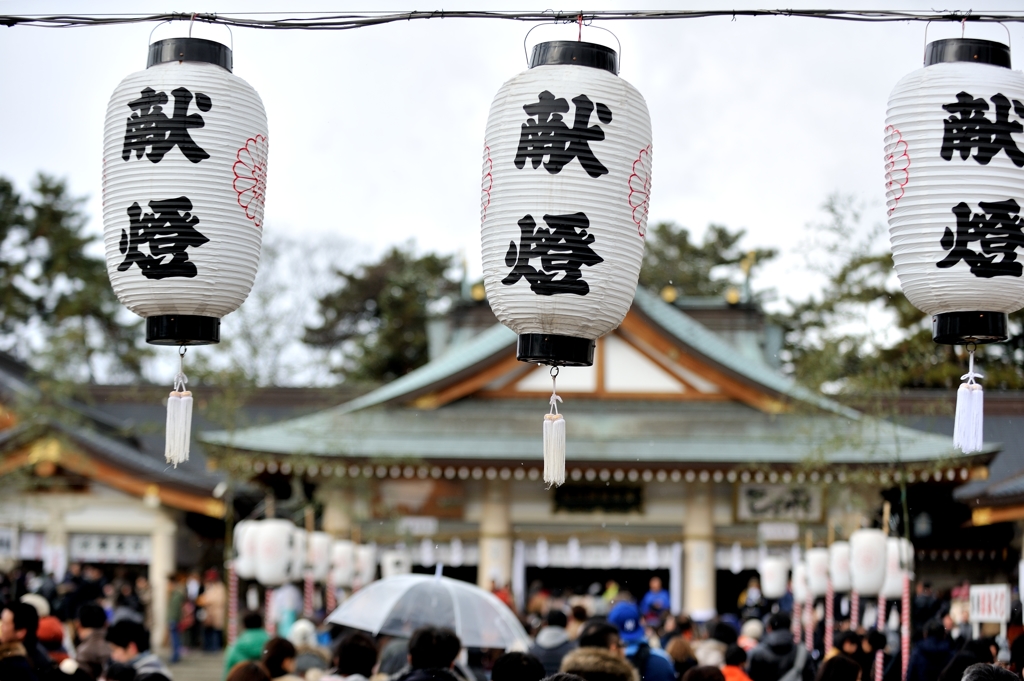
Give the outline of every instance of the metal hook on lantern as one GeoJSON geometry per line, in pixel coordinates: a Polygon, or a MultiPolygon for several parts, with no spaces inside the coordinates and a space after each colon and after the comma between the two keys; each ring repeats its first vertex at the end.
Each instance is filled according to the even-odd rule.
{"type": "MultiPolygon", "coordinates": [[[[177,19],[171,19],[162,21],[156,24],[150,33],[147,44],[152,44],[152,36],[159,27],[166,23],[170,23],[177,19]]],[[[233,32],[230,25],[224,24],[224,27],[229,31],[229,46],[232,52],[234,52],[233,37],[233,32]]],[[[198,13],[193,13],[190,18],[189,32],[188,37],[191,38],[192,28],[194,22],[198,15],[198,13]]],[[[210,16],[210,23],[216,23],[216,13],[204,16],[210,16]]],[[[181,20],[185,19],[183,16],[181,20]]]]}
{"type": "MultiPolygon", "coordinates": [[[[581,12],[574,21],[580,21],[580,31],[578,39],[581,39],[582,26],[585,25],[591,28],[603,30],[611,34],[616,41],[618,48],[617,62],[621,71],[621,58],[622,50],[621,43],[616,34],[609,29],[593,24],[593,17],[588,24],[584,16],[581,12]]],[[[547,24],[542,24],[538,23],[529,29],[524,37],[523,43],[524,55],[528,68],[530,65],[530,58],[527,46],[528,37],[536,28],[547,24]]],[[[553,23],[557,24],[559,20],[559,16],[553,16],[553,23]]],[[[545,13],[552,10],[544,10],[545,13]]],[[[568,22],[563,20],[563,24],[568,22]]]]}

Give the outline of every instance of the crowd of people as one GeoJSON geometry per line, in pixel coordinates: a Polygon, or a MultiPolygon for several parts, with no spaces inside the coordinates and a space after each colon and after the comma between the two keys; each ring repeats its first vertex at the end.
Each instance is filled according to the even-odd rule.
{"type": "MultiPolygon", "coordinates": [[[[879,630],[854,625],[839,615],[832,644],[827,650],[820,614],[810,637],[796,636],[787,602],[765,604],[754,581],[741,598],[740,616],[728,614],[703,623],[671,614],[671,598],[656,576],[639,600],[612,583],[583,595],[531,588],[523,621],[532,642],[527,650],[508,651],[464,649],[455,631],[428,626],[414,631],[409,638],[377,637],[306,619],[267,627],[260,612],[243,613],[239,635],[224,653],[224,681],[591,681],[901,681],[900,641],[879,630]]],[[[61,584],[27,575],[0,583],[0,681],[101,681],[173,681],[172,669],[186,642],[216,651],[222,645],[226,592],[215,570],[201,580],[182,575],[172,580],[169,602],[169,663],[150,651],[149,612],[151,594],[145,581],[120,575],[106,583],[97,569],[72,567],[61,584]]],[[[906,681],[1020,681],[1024,662],[1024,635],[1011,644],[991,638],[974,638],[951,617],[948,605],[922,584],[912,604],[918,623],[906,681]]]]}

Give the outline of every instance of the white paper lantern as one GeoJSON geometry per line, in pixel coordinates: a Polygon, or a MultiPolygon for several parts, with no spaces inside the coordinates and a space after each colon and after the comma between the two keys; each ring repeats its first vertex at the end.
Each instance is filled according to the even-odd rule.
{"type": "Polygon", "coordinates": [[[886,558],[886,569],[885,578],[882,589],[882,595],[888,599],[898,599],[902,597],[904,576],[912,576],[913,570],[913,545],[904,538],[889,537],[887,541],[886,558]]]}
{"type": "Polygon", "coordinates": [[[331,553],[333,540],[329,533],[323,532],[314,532],[309,537],[308,547],[309,553],[309,561],[315,581],[322,583],[326,581],[331,568],[331,553]]]}
{"type": "Polygon", "coordinates": [[[236,575],[242,579],[253,579],[255,575],[257,555],[257,534],[260,521],[242,520],[235,525],[233,531],[233,544],[236,556],[234,563],[236,575]]]}
{"type": "Polygon", "coordinates": [[[381,572],[382,579],[399,575],[410,574],[412,570],[412,558],[408,550],[402,549],[395,549],[381,552],[380,562],[381,572]]]}
{"type": "Polygon", "coordinates": [[[336,587],[347,587],[351,586],[355,567],[354,544],[348,540],[338,540],[333,543],[331,551],[332,581],[336,587]]]}
{"type": "Polygon", "coordinates": [[[268,128],[263,103],[250,85],[231,73],[232,50],[214,41],[178,37],[151,44],[147,69],[126,77],[115,90],[108,105],[104,135],[103,172],[104,239],[108,272],[114,291],[125,306],[147,320],[147,342],[166,345],[218,343],[220,318],[238,308],[252,288],[260,256],[266,177],[268,128]]]}
{"type": "Polygon", "coordinates": [[[788,591],[789,563],[785,558],[774,556],[767,556],[761,561],[760,570],[760,581],[762,593],[766,599],[776,600],[782,598],[788,591]]]}
{"type": "Polygon", "coordinates": [[[851,586],[850,561],[850,546],[848,542],[844,541],[837,541],[829,546],[829,572],[832,582],[834,590],[838,593],[850,592],[851,586]]]}
{"type": "Polygon", "coordinates": [[[359,545],[355,547],[354,556],[354,561],[355,571],[352,582],[353,588],[360,588],[376,580],[377,564],[377,550],[375,545],[359,545]]]}
{"type": "Polygon", "coordinates": [[[489,303],[499,319],[519,335],[518,359],[543,364],[590,366],[596,339],[619,326],[632,302],[643,255],[650,189],[652,141],[650,119],[644,99],[635,88],[617,76],[617,54],[607,47],[583,42],[555,41],[535,46],[529,69],[504,84],[492,103],[485,136],[481,211],[484,278],[489,303]]]}
{"type": "Polygon", "coordinates": [[[261,522],[254,531],[256,536],[256,556],[255,579],[265,586],[276,587],[292,580],[293,566],[295,559],[294,545],[295,541],[295,527],[290,521],[282,519],[268,519],[261,522]]]}
{"type": "Polygon", "coordinates": [[[808,588],[807,565],[803,562],[795,564],[792,570],[792,590],[794,601],[798,603],[804,603],[807,599],[809,591],[808,588]]]}
{"type": "Polygon", "coordinates": [[[875,529],[863,529],[853,532],[850,538],[850,561],[851,587],[862,596],[874,596],[878,594],[884,583],[886,571],[887,543],[885,532],[875,529]]]}
{"type": "Polygon", "coordinates": [[[822,548],[813,548],[806,551],[807,583],[811,595],[815,597],[823,596],[827,593],[829,577],[829,553],[828,549],[822,548]]]}
{"type": "Polygon", "coordinates": [[[292,559],[289,571],[289,581],[296,582],[304,580],[308,557],[308,542],[309,534],[303,529],[293,526],[292,533],[292,542],[291,547],[292,559]]]}
{"type": "Polygon", "coordinates": [[[886,190],[893,260],[904,292],[914,306],[933,316],[933,334],[936,342],[952,344],[995,342],[1006,339],[1006,314],[1024,307],[1024,252],[1023,215],[1024,195],[1024,74],[1011,70],[1008,46],[984,40],[955,39],[935,41],[927,46],[925,66],[901,79],[890,96],[885,131],[886,190]]]}

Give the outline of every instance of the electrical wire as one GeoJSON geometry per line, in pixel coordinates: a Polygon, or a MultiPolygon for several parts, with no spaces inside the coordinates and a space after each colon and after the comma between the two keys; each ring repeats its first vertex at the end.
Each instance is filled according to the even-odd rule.
{"type": "Polygon", "coordinates": [[[483,19],[528,22],[558,22],[628,21],[697,19],[719,17],[787,17],[875,23],[949,21],[1024,23],[1024,11],[995,12],[975,11],[848,10],[781,9],[731,10],[716,10],[558,11],[498,11],[472,10],[454,11],[360,12],[340,14],[327,14],[299,12],[256,12],[225,14],[180,12],[156,14],[24,15],[0,15],[0,25],[9,27],[22,26],[50,28],[72,28],[190,20],[241,28],[290,30],[348,30],[401,22],[437,19],[483,19]]]}

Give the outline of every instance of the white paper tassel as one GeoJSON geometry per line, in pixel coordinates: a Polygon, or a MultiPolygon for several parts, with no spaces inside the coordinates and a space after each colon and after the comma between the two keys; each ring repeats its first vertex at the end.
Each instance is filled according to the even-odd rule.
{"type": "Polygon", "coordinates": [[[981,385],[975,382],[975,378],[984,378],[983,375],[974,371],[974,350],[969,352],[969,371],[961,377],[965,382],[958,388],[954,430],[954,446],[958,448],[965,454],[981,451],[983,447],[983,390],[981,385]]]}
{"type": "Polygon", "coordinates": [[[557,403],[563,401],[556,393],[556,380],[558,373],[558,367],[552,367],[551,372],[553,383],[553,390],[550,400],[550,412],[545,417],[543,427],[543,441],[544,465],[543,480],[549,487],[552,485],[559,486],[565,482],[565,420],[558,412],[557,403]]]}
{"type": "Polygon", "coordinates": [[[165,458],[167,462],[175,466],[189,459],[193,401],[191,392],[184,389],[188,379],[183,372],[184,347],[179,355],[180,361],[179,371],[174,380],[174,390],[170,393],[167,404],[167,415],[165,441],[165,458]]]}

